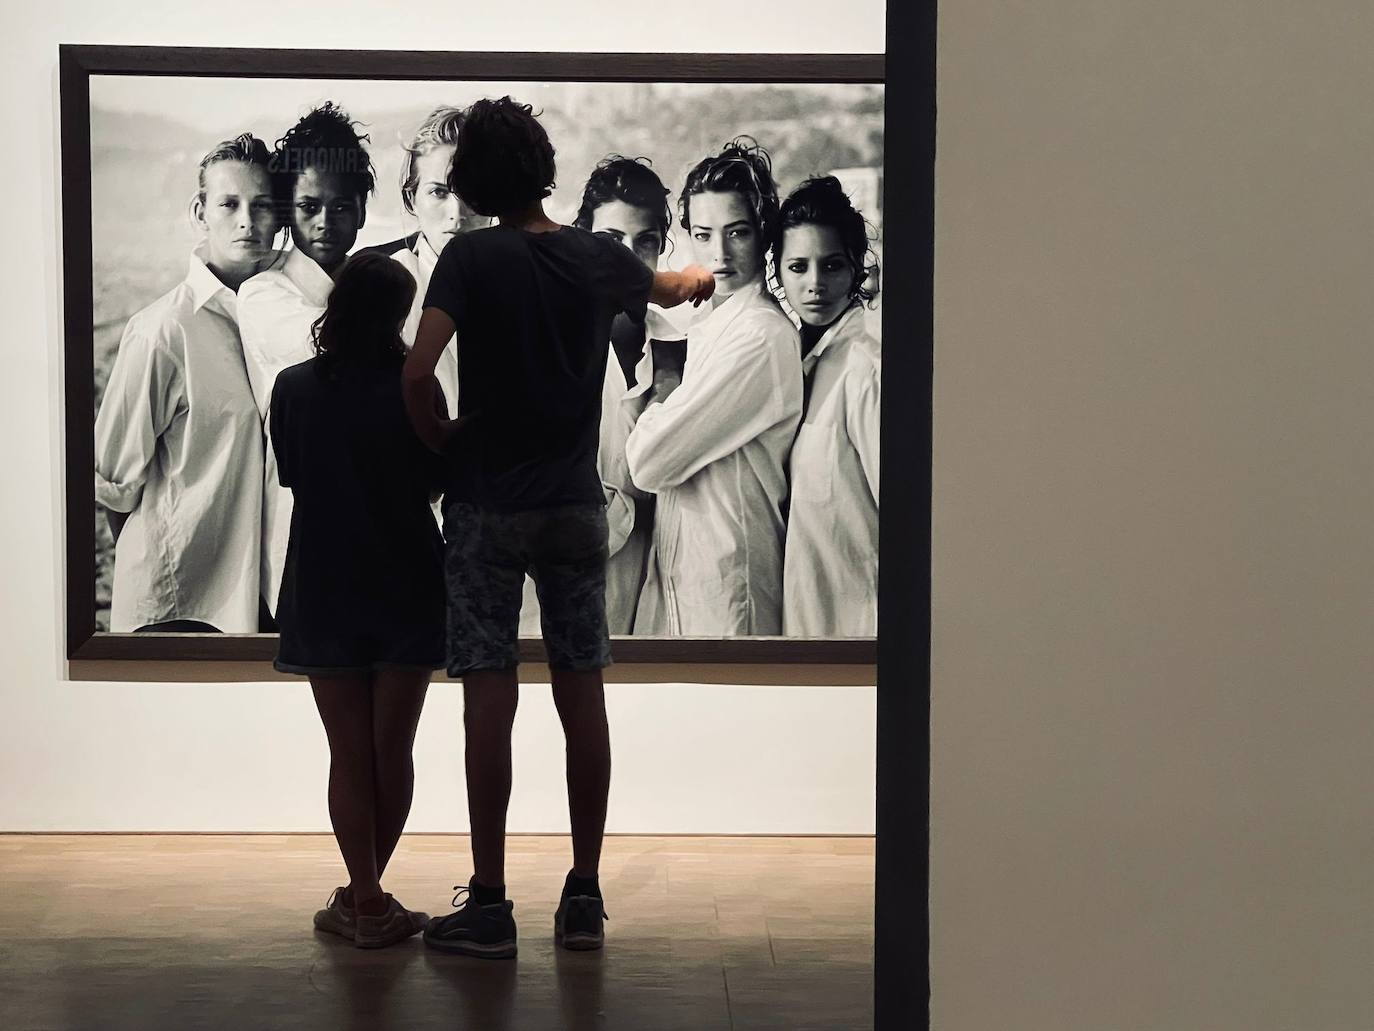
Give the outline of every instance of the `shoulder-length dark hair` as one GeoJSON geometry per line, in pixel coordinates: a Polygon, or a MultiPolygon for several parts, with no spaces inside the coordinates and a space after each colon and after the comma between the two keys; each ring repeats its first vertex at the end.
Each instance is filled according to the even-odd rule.
{"type": "Polygon", "coordinates": [[[345,364],[383,364],[390,360],[402,360],[407,352],[401,336],[401,327],[409,313],[417,288],[415,280],[408,270],[387,255],[362,251],[348,258],[338,272],[324,312],[311,326],[315,353],[324,359],[324,367],[329,371],[345,364]]]}
{"type": "Polygon", "coordinates": [[[667,199],[669,192],[646,157],[632,158],[611,153],[597,164],[585,184],[580,207],[573,225],[591,231],[595,211],[604,204],[617,200],[650,212],[660,233],[660,255],[665,251],[672,214],[667,199]]]}
{"type": "Polygon", "coordinates": [[[878,267],[872,248],[866,220],[854,206],[838,178],[831,175],[804,180],[783,202],[771,242],[774,276],[780,283],[784,235],[789,228],[805,225],[819,225],[834,228],[840,235],[841,243],[852,270],[853,277],[849,293],[852,300],[872,302],[878,293],[877,281],[878,267]]]}

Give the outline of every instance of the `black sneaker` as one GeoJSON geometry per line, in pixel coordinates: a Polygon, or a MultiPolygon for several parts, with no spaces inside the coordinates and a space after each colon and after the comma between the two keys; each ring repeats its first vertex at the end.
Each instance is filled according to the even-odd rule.
{"type": "Polygon", "coordinates": [[[496,904],[479,905],[468,887],[455,886],[454,906],[459,906],[460,897],[467,896],[460,908],[447,916],[431,918],[423,934],[425,945],[439,950],[485,958],[510,958],[517,955],[517,928],[512,914],[513,902],[508,899],[496,904]]]}
{"type": "Polygon", "coordinates": [[[570,950],[593,950],[602,948],[604,944],[604,921],[609,916],[605,913],[603,899],[599,895],[571,894],[566,886],[555,916],[555,943],[570,950]]]}

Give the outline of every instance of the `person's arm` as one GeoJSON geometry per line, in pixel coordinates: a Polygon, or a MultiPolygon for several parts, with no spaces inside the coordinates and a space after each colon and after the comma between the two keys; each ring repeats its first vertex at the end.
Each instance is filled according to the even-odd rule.
{"type": "Polygon", "coordinates": [[[662,308],[672,308],[690,300],[695,308],[711,297],[715,288],[714,277],[703,266],[690,265],[681,271],[655,271],[648,300],[662,308]]]}
{"type": "Polygon", "coordinates": [[[112,536],[117,539],[129,514],[138,506],[157,447],[158,440],[175,419],[182,396],[183,379],[180,367],[173,355],[139,323],[132,319],[122,338],[102,400],[95,428],[95,493],[97,502],[106,510],[112,536]]]}
{"type": "Polygon", "coordinates": [[[654,492],[679,485],[706,466],[735,451],[781,421],[800,414],[802,393],[799,371],[795,383],[782,382],[790,365],[775,352],[795,353],[795,329],[770,319],[767,324],[743,319],[721,340],[709,360],[696,367],[666,401],[649,405],[638,420],[625,445],[632,481],[642,490],[654,492]]]}
{"type": "Polygon", "coordinates": [[[440,414],[436,397],[443,397],[435,372],[440,356],[455,332],[456,327],[451,317],[444,310],[434,307],[425,307],[422,313],[414,345],[407,356],[402,372],[402,388],[406,411],[418,437],[433,451],[441,453],[462,420],[446,418],[440,414]]]}
{"type": "Polygon", "coordinates": [[[120,535],[131,513],[117,511],[102,507],[113,542],[117,544],[120,535]]]}

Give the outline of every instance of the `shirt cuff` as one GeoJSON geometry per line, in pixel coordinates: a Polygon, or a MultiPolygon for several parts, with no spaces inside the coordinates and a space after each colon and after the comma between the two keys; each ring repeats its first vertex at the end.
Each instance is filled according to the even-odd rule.
{"type": "Polygon", "coordinates": [[[129,485],[116,484],[95,473],[95,494],[97,502],[107,509],[127,514],[133,511],[139,503],[143,490],[143,484],[129,485]]]}

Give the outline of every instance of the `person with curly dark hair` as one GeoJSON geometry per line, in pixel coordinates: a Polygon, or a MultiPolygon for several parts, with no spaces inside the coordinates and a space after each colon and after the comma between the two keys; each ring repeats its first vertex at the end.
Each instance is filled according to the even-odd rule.
{"type": "Polygon", "coordinates": [[[277,228],[266,144],[247,133],[217,144],[201,160],[188,214],[202,238],[190,254],[184,279],[169,292],[133,315],[125,328],[95,423],[95,497],[108,519],[115,546],[110,630],[120,633],[135,630],[248,633],[257,630],[263,452],[258,414],[244,366],[236,308],[242,285],[270,260],[277,228]]]}
{"type": "Polygon", "coordinates": [[[803,637],[847,637],[876,635],[878,570],[880,347],[865,328],[865,304],[875,297],[877,266],[871,262],[867,224],[834,176],[805,180],[783,203],[773,242],[774,271],[789,306],[800,320],[806,402],[802,422],[789,459],[791,494],[784,563],[784,634],[803,637]]]}
{"type": "Polygon", "coordinates": [[[700,161],[688,174],[679,199],[681,227],[688,231],[694,256],[711,270],[716,284],[711,315],[690,327],[680,387],[657,394],[638,420],[625,445],[630,474],[638,488],[656,494],[655,525],[647,579],[636,621],[636,631],[706,637],[778,635],[782,629],[783,505],[787,494],[786,461],[802,410],[802,381],[797,331],[767,287],[766,254],[779,207],[768,153],[749,137],[739,137],[700,161]]]}
{"type": "Polygon", "coordinates": [[[554,921],[556,942],[567,948],[598,948],[604,939],[601,891],[597,879],[610,777],[610,749],[601,672],[611,659],[605,607],[608,526],[597,460],[600,415],[612,322],[620,312],[642,322],[650,299],[663,306],[708,300],[714,284],[704,268],[655,273],[629,250],[605,236],[556,223],[543,211],[556,171],[553,145],[529,106],[507,98],[476,101],[466,113],[450,178],[454,191],[476,212],[496,217],[498,225],[457,236],[444,249],[432,276],[417,336],[404,370],[407,407],[420,438],[447,455],[450,467],[444,506],[448,603],[448,672],[464,680],[465,757],[474,875],[454,901],[467,897],[458,911],[430,922],[424,940],[434,948],[491,958],[516,955],[516,926],[505,890],[505,824],[511,786],[511,731],[518,700],[518,633],[522,588],[527,572],[536,584],[555,704],[565,732],[573,862],[554,921]],[[471,426],[454,438],[455,423],[438,417],[431,404],[438,358],[455,334],[462,388],[458,408],[471,426]]]}
{"type": "Polygon", "coordinates": [[[408,910],[381,888],[381,878],[405,825],[413,795],[413,741],[431,673],[444,665],[442,543],[428,504],[443,470],[438,460],[414,435],[401,398],[400,374],[406,352],[400,334],[416,288],[412,275],[385,255],[363,253],[340,266],[324,311],[312,327],[313,358],[282,371],[275,379],[270,405],[271,437],[280,483],[293,494],[294,504],[277,618],[281,631],[275,669],[308,677],[330,748],[328,801],[331,823],[350,879],[314,917],[317,929],[350,939],[359,947],[384,947],[421,931],[428,917],[408,910]]]}
{"type": "MultiPolygon", "coordinates": [[[[610,555],[607,568],[607,619],[611,634],[633,634],[635,616],[645,576],[645,565],[652,531],[653,496],[633,486],[625,456],[625,443],[645,405],[663,385],[665,375],[673,376],[669,390],[680,381],[681,355],[685,353],[685,332],[677,328],[660,307],[650,304],[644,322],[636,322],[622,313],[613,322],[603,401],[598,463],[607,497],[610,555]]],[[[574,225],[609,238],[630,249],[647,267],[656,270],[667,245],[671,216],[667,189],[647,159],[612,155],[599,162],[587,179],[574,225]]]]}
{"type": "MultiPolygon", "coordinates": [[[[333,275],[340,269],[365,222],[368,197],[375,187],[375,177],[363,135],[345,111],[328,101],[304,114],[277,142],[272,158],[274,193],[290,229],[290,247],[271,268],[251,278],[240,291],[239,316],[249,377],[264,425],[268,424],[268,407],[275,378],[284,369],[312,357],[311,326],[323,312],[333,286],[333,275]]],[[[275,614],[290,524],[291,494],[277,482],[274,451],[268,446],[263,493],[264,514],[261,579],[263,600],[269,615],[275,614]]]]}

